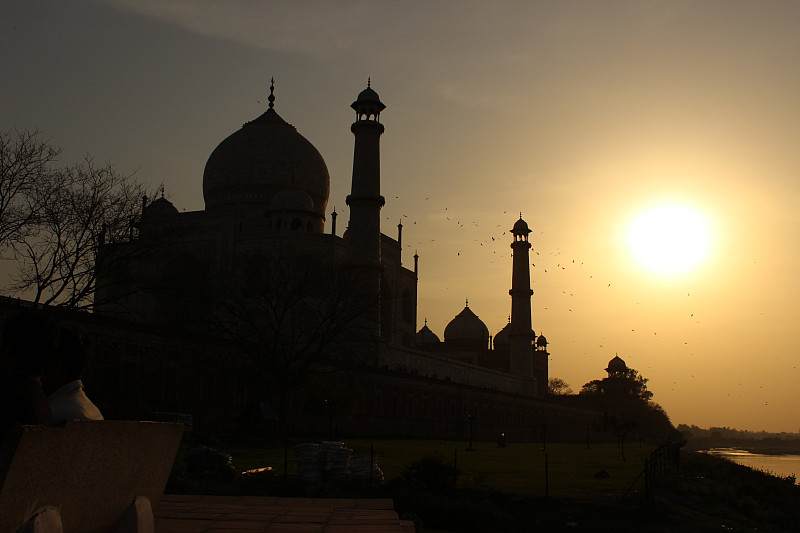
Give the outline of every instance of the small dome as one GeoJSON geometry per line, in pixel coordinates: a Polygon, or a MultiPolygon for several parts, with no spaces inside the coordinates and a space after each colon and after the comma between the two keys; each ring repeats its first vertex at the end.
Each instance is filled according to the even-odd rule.
{"type": "Polygon", "coordinates": [[[505,346],[509,345],[510,341],[509,337],[511,329],[511,323],[509,322],[494,336],[493,343],[496,349],[499,346],[505,346]]]}
{"type": "Polygon", "coordinates": [[[619,356],[615,356],[612,360],[609,361],[606,371],[610,373],[622,372],[628,370],[626,363],[619,356]]]}
{"type": "Polygon", "coordinates": [[[537,347],[546,347],[548,343],[547,339],[544,335],[540,335],[537,340],[536,343],[537,347]]]}
{"type": "Polygon", "coordinates": [[[417,332],[416,337],[416,343],[418,346],[422,346],[434,344],[438,344],[441,342],[437,335],[430,330],[426,324],[417,332]]]}
{"type": "Polygon", "coordinates": [[[149,204],[143,209],[142,216],[143,219],[155,218],[174,215],[179,213],[178,209],[168,200],[162,196],[149,204]]]}
{"type": "Polygon", "coordinates": [[[468,306],[465,307],[447,326],[444,333],[445,341],[456,340],[480,340],[486,342],[488,341],[489,333],[488,329],[484,323],[470,310],[468,306]]]}
{"type": "Polygon", "coordinates": [[[379,96],[376,91],[374,91],[371,87],[367,87],[367,88],[360,92],[357,98],[356,102],[380,102],[379,96]]]}
{"type": "Polygon", "coordinates": [[[269,211],[279,211],[284,210],[295,211],[314,212],[314,203],[310,196],[305,192],[299,189],[284,189],[275,194],[269,206],[269,211]]]}
{"type": "Polygon", "coordinates": [[[515,234],[527,234],[532,233],[528,226],[526,222],[520,217],[520,219],[516,221],[511,231],[515,234]]]}

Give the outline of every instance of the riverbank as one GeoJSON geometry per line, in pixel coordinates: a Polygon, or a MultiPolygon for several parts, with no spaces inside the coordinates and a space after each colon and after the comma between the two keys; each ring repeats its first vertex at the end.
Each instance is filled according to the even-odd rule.
{"type": "MultiPolygon", "coordinates": [[[[740,465],[720,457],[696,452],[685,452],[683,464],[680,471],[666,478],[657,493],[657,504],[661,512],[678,516],[682,522],[688,525],[692,517],[696,516],[704,531],[745,531],[796,532],[800,521],[800,488],[791,481],[740,465]]],[[[699,531],[692,527],[686,531],[699,531]]]]}
{"type": "Polygon", "coordinates": [[[698,438],[689,438],[684,449],[691,451],[698,451],[716,448],[732,448],[744,450],[753,453],[767,455],[800,455],[800,440],[794,439],[789,440],[773,439],[748,439],[730,438],[726,439],[718,438],[698,438]]]}
{"type": "Polygon", "coordinates": [[[527,498],[490,491],[460,490],[451,498],[444,494],[416,493],[413,499],[407,498],[407,493],[395,491],[393,495],[399,511],[408,512],[421,519],[419,531],[475,532],[492,531],[604,532],[683,533],[766,531],[774,533],[796,533],[800,519],[800,487],[780,479],[713,456],[689,452],[682,454],[682,464],[679,471],[667,475],[656,482],[653,499],[648,502],[641,490],[634,490],[623,497],[587,500],[579,497],[527,498]]]}
{"type": "Polygon", "coordinates": [[[713,448],[702,452],[726,459],[747,467],[789,480],[793,478],[796,482],[800,477],[800,455],[796,454],[773,454],[755,453],[737,448],[713,448]]]}
{"type": "MultiPolygon", "coordinates": [[[[635,473],[643,461],[636,446],[627,452],[626,462],[615,445],[580,449],[565,445],[548,445],[547,453],[553,463],[550,474],[560,481],[546,497],[543,492],[545,471],[537,466],[545,451],[520,446],[521,455],[514,454],[516,446],[500,449],[482,442],[474,453],[458,453],[460,476],[456,476],[449,456],[442,452],[437,460],[419,464],[415,458],[401,467],[386,461],[387,483],[380,485],[301,484],[296,478],[283,479],[280,475],[257,478],[234,478],[219,480],[182,478],[171,484],[170,492],[200,492],[218,494],[247,494],[257,496],[365,498],[391,498],[401,518],[415,521],[419,532],[567,531],[574,532],[662,532],[749,531],[796,532],[800,519],[800,488],[783,480],[706,454],[683,452],[681,469],[656,480],[652,500],[645,499],[642,480],[635,481],[635,473]],[[569,457],[569,470],[559,470],[560,456],[569,457]],[[520,457],[526,457],[529,466],[520,465],[520,457]],[[599,475],[604,470],[609,477],[599,475]]],[[[376,442],[376,447],[385,451],[435,446],[453,453],[452,443],[405,441],[376,442]]],[[[266,452],[253,451],[253,460],[266,452]]],[[[242,450],[233,456],[244,456],[242,450]]]]}

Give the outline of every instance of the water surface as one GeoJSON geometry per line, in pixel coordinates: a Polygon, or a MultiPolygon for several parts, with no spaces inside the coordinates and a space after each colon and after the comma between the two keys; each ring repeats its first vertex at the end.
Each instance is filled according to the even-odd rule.
{"type": "Polygon", "coordinates": [[[710,454],[723,457],[742,465],[782,477],[788,476],[793,474],[796,478],[800,478],[800,455],[772,455],[752,453],[745,450],[734,448],[712,448],[705,452],[710,454]]]}

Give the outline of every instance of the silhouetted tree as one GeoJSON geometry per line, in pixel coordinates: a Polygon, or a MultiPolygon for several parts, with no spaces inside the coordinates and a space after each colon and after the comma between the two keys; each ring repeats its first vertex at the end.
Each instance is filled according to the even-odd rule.
{"type": "Polygon", "coordinates": [[[548,385],[547,394],[554,396],[561,396],[572,395],[573,393],[571,388],[562,378],[553,377],[548,380],[548,385]]]}
{"type": "Polygon", "coordinates": [[[601,380],[593,380],[583,385],[580,394],[601,394],[610,400],[619,401],[626,399],[631,399],[649,403],[654,394],[647,389],[648,379],[643,377],[634,369],[628,367],[626,369],[617,371],[609,371],[609,376],[601,380]]]}
{"type": "Polygon", "coordinates": [[[13,246],[23,240],[25,236],[36,222],[48,199],[47,192],[53,189],[53,184],[59,179],[53,167],[60,157],[60,150],[47,143],[38,131],[0,131],[0,252],[13,251],[13,246]]]}
{"type": "Polygon", "coordinates": [[[668,417],[661,406],[652,401],[653,393],[647,389],[648,379],[640,375],[635,369],[625,367],[608,370],[608,376],[600,380],[593,380],[583,385],[578,397],[585,406],[602,411],[607,429],[613,431],[621,442],[633,429],[645,434],[663,435],[674,430],[668,417]]]}
{"type": "Polygon", "coordinates": [[[312,373],[328,373],[334,377],[336,369],[344,365],[350,367],[363,364],[361,340],[366,339],[363,320],[365,312],[374,307],[357,289],[350,271],[316,257],[276,248],[271,253],[251,256],[234,269],[225,271],[215,291],[217,295],[213,313],[214,329],[233,345],[244,359],[248,374],[240,378],[248,385],[251,402],[267,400],[276,402],[279,419],[285,424],[289,405],[293,395],[312,373]]]}
{"type": "Polygon", "coordinates": [[[99,166],[88,156],[80,163],[66,167],[56,167],[60,150],[44,140],[38,131],[28,132],[0,132],[0,145],[2,164],[0,171],[0,233],[3,258],[13,260],[18,268],[10,274],[11,284],[5,289],[12,294],[23,295],[36,303],[77,308],[91,308],[96,285],[96,255],[101,242],[119,242],[133,238],[134,225],[145,188],[130,175],[119,174],[110,164],[99,166]]]}

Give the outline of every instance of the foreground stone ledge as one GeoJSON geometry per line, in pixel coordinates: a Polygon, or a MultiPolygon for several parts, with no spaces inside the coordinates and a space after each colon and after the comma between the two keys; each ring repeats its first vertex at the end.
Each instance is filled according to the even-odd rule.
{"type": "Polygon", "coordinates": [[[413,522],[400,520],[393,508],[392,499],[332,499],[286,498],[244,496],[165,495],[155,511],[155,532],[160,533],[197,533],[217,531],[255,531],[267,533],[287,532],[320,533],[349,532],[414,532],[413,522]]]}
{"type": "Polygon", "coordinates": [[[116,527],[139,497],[144,498],[154,507],[158,504],[169,476],[183,432],[182,424],[127,421],[71,421],[62,426],[17,426],[0,443],[0,532],[14,532],[38,509],[48,506],[56,508],[60,514],[64,532],[104,533],[116,527]]]}

